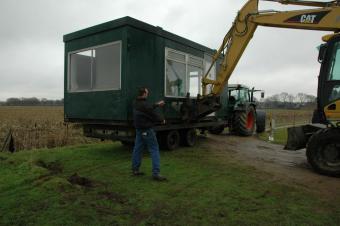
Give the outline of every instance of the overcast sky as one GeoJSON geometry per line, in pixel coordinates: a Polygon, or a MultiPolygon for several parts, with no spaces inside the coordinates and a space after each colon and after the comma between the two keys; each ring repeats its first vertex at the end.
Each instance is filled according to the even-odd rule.
{"type": "MultiPolygon", "coordinates": [[[[130,16],[174,33],[214,49],[218,48],[222,39],[234,20],[237,12],[246,1],[242,0],[219,0],[205,1],[189,0],[185,1],[175,0],[66,0],[62,1],[52,0],[0,0],[0,7],[1,11],[0,16],[0,100],[5,100],[10,97],[32,97],[58,99],[63,97],[63,58],[64,50],[63,35],[75,31],[125,16],[130,16]]],[[[239,63],[231,79],[231,83],[240,83],[266,90],[267,96],[280,92],[316,94],[319,65],[317,58],[318,53],[316,47],[321,43],[321,37],[326,32],[292,30],[273,28],[265,28],[259,27],[239,63]]],[[[293,8],[266,2],[260,2],[260,9],[288,9],[293,8]]]]}

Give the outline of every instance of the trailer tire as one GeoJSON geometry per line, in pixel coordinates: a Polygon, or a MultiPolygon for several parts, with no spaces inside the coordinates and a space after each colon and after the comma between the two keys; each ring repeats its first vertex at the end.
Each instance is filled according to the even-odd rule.
{"type": "Polygon", "coordinates": [[[180,135],[178,131],[176,130],[171,130],[169,131],[163,132],[161,136],[161,145],[162,149],[170,150],[174,150],[174,149],[178,148],[180,141],[180,135]]]}
{"type": "Polygon", "coordinates": [[[185,146],[189,147],[193,147],[196,143],[197,139],[197,134],[195,129],[185,129],[187,130],[182,130],[181,133],[181,143],[185,146]]]}
{"type": "Polygon", "coordinates": [[[253,106],[249,106],[247,110],[245,111],[239,111],[235,112],[233,121],[232,130],[232,131],[238,135],[243,136],[251,136],[254,132],[256,120],[256,115],[255,110],[253,106]]]}
{"type": "Polygon", "coordinates": [[[266,123],[266,113],[265,111],[257,110],[256,113],[256,131],[257,133],[261,133],[265,131],[266,123]]]}
{"type": "Polygon", "coordinates": [[[312,135],[308,141],[306,151],[307,159],[309,163],[316,172],[326,175],[340,177],[340,128],[327,128],[325,129],[321,129],[312,135]]]}

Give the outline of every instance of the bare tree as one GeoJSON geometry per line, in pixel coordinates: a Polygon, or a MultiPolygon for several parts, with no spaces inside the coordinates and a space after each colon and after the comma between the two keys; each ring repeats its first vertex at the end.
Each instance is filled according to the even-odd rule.
{"type": "Polygon", "coordinates": [[[306,95],[306,102],[309,103],[315,103],[316,101],[316,97],[313,95],[306,95]]]}
{"type": "Polygon", "coordinates": [[[297,100],[299,101],[301,105],[306,102],[306,96],[308,96],[304,93],[298,93],[296,96],[297,100]]]}
{"type": "Polygon", "coordinates": [[[281,92],[283,93],[279,94],[279,98],[281,102],[286,103],[289,95],[287,92],[281,92]]]}
{"type": "Polygon", "coordinates": [[[295,98],[292,94],[289,94],[287,98],[289,103],[293,103],[295,98]]]}

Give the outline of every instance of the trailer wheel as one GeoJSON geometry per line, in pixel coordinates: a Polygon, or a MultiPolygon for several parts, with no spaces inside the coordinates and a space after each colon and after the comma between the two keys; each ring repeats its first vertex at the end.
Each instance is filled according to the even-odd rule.
{"type": "Polygon", "coordinates": [[[234,131],[237,135],[246,136],[251,136],[254,132],[256,119],[256,115],[255,110],[253,106],[249,106],[247,110],[245,111],[243,111],[235,112],[232,131],[234,131]]]}
{"type": "Polygon", "coordinates": [[[318,173],[330,176],[340,176],[340,128],[327,128],[325,129],[321,129],[312,135],[309,140],[307,144],[306,154],[309,163],[313,168],[318,173]]]}
{"type": "Polygon", "coordinates": [[[266,112],[264,111],[257,110],[256,113],[256,131],[257,133],[261,133],[265,131],[266,121],[266,112]]]}
{"type": "Polygon", "coordinates": [[[197,134],[195,129],[188,129],[186,130],[182,130],[181,133],[181,143],[186,146],[191,147],[192,147],[196,144],[197,138],[197,134]]]}
{"type": "Polygon", "coordinates": [[[179,145],[180,141],[180,135],[178,131],[176,130],[172,130],[163,133],[162,136],[161,141],[162,139],[161,145],[162,143],[162,148],[166,149],[167,150],[172,150],[176,149],[179,145]]]}

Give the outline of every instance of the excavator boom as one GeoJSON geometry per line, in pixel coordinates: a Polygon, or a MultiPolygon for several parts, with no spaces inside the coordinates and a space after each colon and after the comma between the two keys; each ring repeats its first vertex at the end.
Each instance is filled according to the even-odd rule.
{"type": "Polygon", "coordinates": [[[296,5],[303,6],[320,7],[328,7],[334,5],[339,5],[340,3],[340,1],[330,1],[326,2],[314,1],[307,1],[289,0],[263,0],[261,1],[266,1],[275,2],[287,5],[296,5]]]}
{"type": "Polygon", "coordinates": [[[274,1],[284,4],[290,4],[310,6],[318,6],[319,8],[308,9],[304,10],[285,11],[281,12],[275,11],[258,11],[258,0],[249,0],[238,13],[232,26],[224,38],[222,44],[213,58],[213,65],[222,56],[223,59],[221,67],[215,80],[208,79],[210,70],[206,73],[202,80],[203,96],[209,94],[218,95],[222,92],[225,85],[229,79],[245,49],[256,31],[257,26],[264,26],[281,28],[300,29],[310,30],[331,31],[336,32],[340,31],[340,10],[339,1],[323,2],[299,1],[280,0],[274,1]],[[212,90],[207,90],[208,84],[212,84],[212,90]]]}

